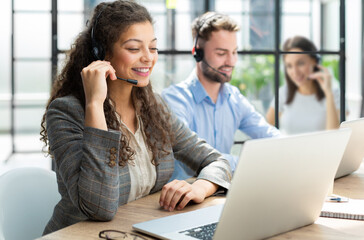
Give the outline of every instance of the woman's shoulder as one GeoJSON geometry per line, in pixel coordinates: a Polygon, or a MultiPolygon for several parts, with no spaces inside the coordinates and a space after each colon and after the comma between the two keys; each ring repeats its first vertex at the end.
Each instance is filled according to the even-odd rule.
{"type": "Polygon", "coordinates": [[[63,116],[64,114],[78,118],[83,118],[84,112],[84,108],[81,103],[75,96],[71,95],[67,95],[67,96],[58,97],[51,102],[48,107],[47,114],[48,116],[51,112],[54,113],[62,113],[63,116]]]}
{"type": "Polygon", "coordinates": [[[65,96],[59,97],[55,99],[51,102],[49,106],[50,108],[55,107],[62,106],[66,107],[82,108],[82,104],[81,103],[75,96],[71,95],[67,95],[65,96]]]}
{"type": "Polygon", "coordinates": [[[74,121],[81,124],[82,126],[84,119],[84,109],[81,103],[75,96],[68,95],[66,96],[60,97],[53,100],[49,105],[46,113],[47,123],[48,124],[60,121],[61,120],[74,121]]]}

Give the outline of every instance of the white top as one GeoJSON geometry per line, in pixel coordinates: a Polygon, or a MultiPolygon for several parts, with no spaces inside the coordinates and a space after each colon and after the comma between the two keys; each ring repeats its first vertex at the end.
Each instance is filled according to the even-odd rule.
{"type": "Polygon", "coordinates": [[[129,140],[129,144],[132,149],[134,149],[135,153],[132,157],[132,162],[128,162],[127,166],[128,166],[130,174],[131,186],[128,202],[136,200],[149,194],[151,190],[154,186],[156,181],[156,167],[151,162],[152,156],[152,152],[147,146],[144,133],[143,126],[142,122],[139,116],[137,116],[137,129],[134,135],[125,124],[119,119],[120,123],[121,123],[120,127],[124,133],[128,136],[129,140]]]}
{"type": "MultiPolygon", "coordinates": [[[[279,105],[280,119],[279,123],[281,132],[284,134],[296,134],[300,133],[316,131],[325,130],[326,126],[326,98],[324,98],[319,102],[315,94],[309,95],[303,95],[297,91],[292,102],[288,105],[286,104],[287,92],[288,90],[286,84],[279,88],[279,105]]],[[[333,93],[336,109],[340,109],[340,92],[338,88],[333,88],[333,93]]],[[[274,108],[274,99],[273,99],[270,106],[274,108]]]]}

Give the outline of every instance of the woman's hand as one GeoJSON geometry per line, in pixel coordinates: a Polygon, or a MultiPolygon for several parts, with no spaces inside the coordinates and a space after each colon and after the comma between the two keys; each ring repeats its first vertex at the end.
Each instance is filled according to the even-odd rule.
{"type": "Polygon", "coordinates": [[[103,130],[107,130],[107,126],[106,121],[104,114],[103,105],[107,95],[107,82],[106,80],[108,76],[112,80],[116,79],[115,71],[110,62],[104,61],[94,61],[89,65],[81,70],[81,75],[84,89],[85,97],[85,126],[96,128],[103,130]]]}
{"type": "Polygon", "coordinates": [[[319,84],[325,95],[327,95],[327,93],[331,93],[332,92],[331,83],[332,77],[328,70],[328,69],[325,68],[319,65],[316,66],[320,69],[320,71],[310,74],[309,77],[311,79],[315,79],[319,84]]]}
{"type": "Polygon", "coordinates": [[[93,62],[86,67],[82,69],[81,74],[86,100],[86,104],[96,104],[100,105],[105,101],[107,94],[107,85],[106,78],[108,77],[112,80],[116,80],[115,70],[108,61],[102,61],[98,60],[93,62]]]}
{"type": "Polygon", "coordinates": [[[180,210],[184,208],[191,200],[196,203],[200,203],[208,196],[212,194],[217,191],[218,186],[206,180],[199,179],[192,184],[187,183],[186,181],[180,180],[174,180],[165,185],[162,189],[160,200],[160,206],[169,211],[173,211],[175,209],[180,210]]]}
{"type": "Polygon", "coordinates": [[[325,95],[326,101],[326,129],[335,129],[339,128],[339,110],[336,109],[335,101],[331,85],[332,76],[331,75],[327,69],[321,66],[317,67],[322,71],[312,73],[309,77],[310,78],[315,79],[319,84],[325,95]]]}

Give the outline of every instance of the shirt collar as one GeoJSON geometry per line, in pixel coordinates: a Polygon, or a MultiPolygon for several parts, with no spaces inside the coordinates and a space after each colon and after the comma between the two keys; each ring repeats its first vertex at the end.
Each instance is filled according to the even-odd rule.
{"type": "Polygon", "coordinates": [[[204,99],[209,97],[206,91],[199,80],[198,79],[196,72],[197,71],[193,71],[190,75],[189,80],[190,78],[189,88],[191,91],[193,95],[196,102],[199,103],[203,101],[204,99]]]}
{"type": "MultiPolygon", "coordinates": [[[[209,98],[208,94],[207,93],[200,81],[199,81],[196,73],[196,69],[193,70],[189,77],[190,81],[189,82],[189,88],[191,91],[193,95],[196,102],[198,103],[202,102],[205,98],[209,98]]],[[[228,99],[231,94],[231,90],[228,86],[227,88],[227,84],[223,84],[219,92],[219,99],[222,99],[219,101],[224,101],[227,99],[228,99]]]]}

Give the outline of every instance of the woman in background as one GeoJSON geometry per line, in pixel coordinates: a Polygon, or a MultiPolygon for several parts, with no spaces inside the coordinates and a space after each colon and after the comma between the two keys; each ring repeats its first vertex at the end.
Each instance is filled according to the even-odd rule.
{"type": "Polygon", "coordinates": [[[44,235],[83,220],[109,221],[115,216],[119,206],[162,189],[159,201],[160,206],[169,211],[183,209],[190,200],[199,203],[212,194],[219,188],[227,189],[231,179],[231,171],[227,161],[215,150],[200,139],[170,112],[161,98],[153,93],[150,81],[150,75],[158,58],[157,43],[150,14],[144,7],[132,1],[101,2],[95,9],[91,23],[77,38],[70,52],[65,65],[54,85],[42,122],[42,139],[49,147],[49,151],[55,163],[59,191],[62,197],[45,229],[44,235]],[[199,174],[192,184],[177,180],[167,183],[174,170],[174,158],[179,159],[199,174]]]}
{"type": "MultiPolygon", "coordinates": [[[[332,81],[332,77],[328,70],[320,65],[320,56],[314,53],[312,54],[287,54],[283,56],[284,63],[286,84],[279,89],[279,108],[280,130],[286,134],[292,134],[338,128],[339,124],[340,93],[338,88],[333,87],[332,81]]],[[[316,52],[317,49],[311,41],[304,37],[300,36],[287,39],[283,46],[283,51],[296,52],[316,52]]],[[[273,99],[266,115],[267,121],[274,126],[275,123],[274,110],[274,104],[275,100],[273,99]]]]}

